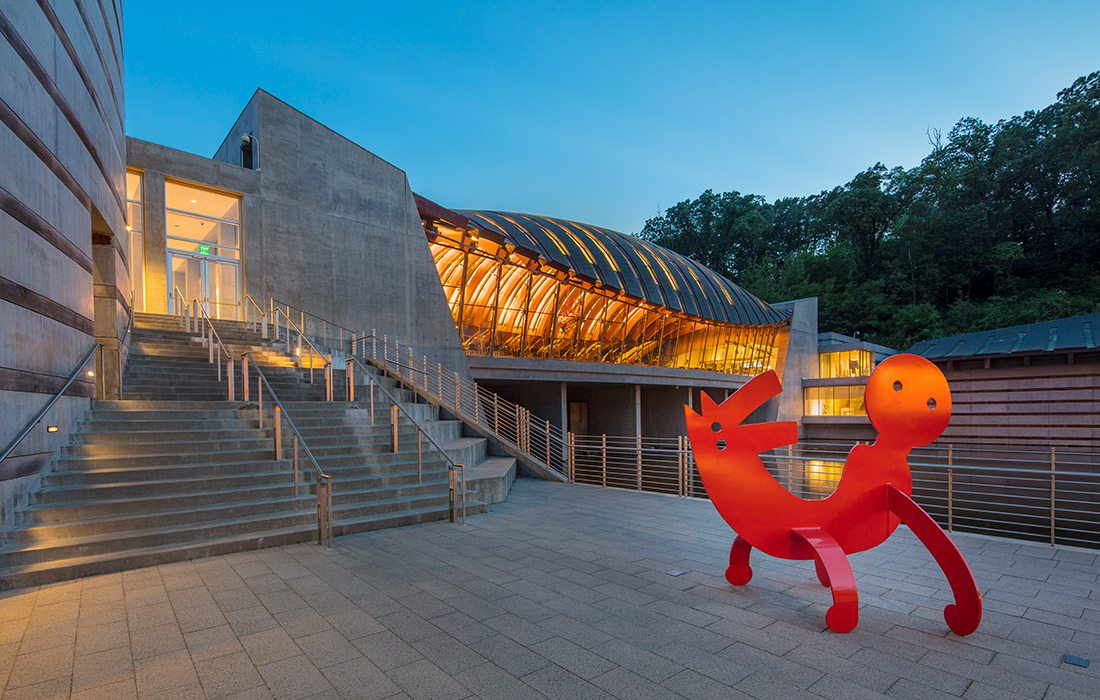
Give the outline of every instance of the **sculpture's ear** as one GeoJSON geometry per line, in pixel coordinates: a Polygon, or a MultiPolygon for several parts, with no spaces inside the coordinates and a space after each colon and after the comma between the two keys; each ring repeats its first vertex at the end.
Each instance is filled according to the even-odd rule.
{"type": "Polygon", "coordinates": [[[701,393],[701,411],[702,415],[717,420],[718,404],[705,391],[701,393]]]}

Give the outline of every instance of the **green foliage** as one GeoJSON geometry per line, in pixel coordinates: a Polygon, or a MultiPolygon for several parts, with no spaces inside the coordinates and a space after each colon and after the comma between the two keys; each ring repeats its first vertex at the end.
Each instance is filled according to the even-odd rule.
{"type": "Polygon", "coordinates": [[[848,183],[813,196],[782,198],[770,203],[760,196],[706,191],[697,199],[680,202],[646,223],[640,236],[688,255],[737,281],[769,302],[819,296],[821,329],[853,334],[900,349],[927,338],[1100,311],[1100,76],[1099,72],[1077,79],[1051,106],[990,125],[972,117],[961,120],[944,138],[933,136],[931,153],[915,169],[889,168],[879,163],[855,175],[848,183]]]}

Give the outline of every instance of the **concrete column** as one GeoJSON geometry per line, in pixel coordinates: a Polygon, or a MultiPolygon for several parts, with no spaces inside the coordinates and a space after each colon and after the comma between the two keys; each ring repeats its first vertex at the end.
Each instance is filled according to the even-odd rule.
{"type": "Polygon", "coordinates": [[[96,397],[117,398],[120,380],[119,371],[120,340],[128,321],[128,310],[121,300],[129,297],[129,276],[113,237],[102,234],[93,233],[93,243],[92,248],[94,311],[93,327],[96,340],[103,344],[101,359],[97,358],[95,368],[97,375],[96,385],[103,388],[103,392],[97,391],[96,397]]]}
{"type": "Polygon", "coordinates": [[[168,281],[166,251],[165,186],[163,173],[146,170],[144,179],[145,209],[145,256],[146,308],[148,312],[162,314],[168,312],[168,281]]]}
{"type": "Polygon", "coordinates": [[[635,384],[635,390],[634,394],[635,398],[635,436],[642,437],[642,422],[641,399],[641,384],[635,384]]]}

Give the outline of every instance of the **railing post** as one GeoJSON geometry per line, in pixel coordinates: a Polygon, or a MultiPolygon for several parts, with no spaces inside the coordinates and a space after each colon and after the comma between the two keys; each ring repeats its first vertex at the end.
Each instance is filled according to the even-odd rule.
{"type": "Polygon", "coordinates": [[[636,444],[636,487],[638,491],[642,491],[642,439],[640,435],[635,438],[636,444]]]}
{"type": "Polygon", "coordinates": [[[449,522],[454,523],[456,520],[456,510],[457,506],[456,502],[457,474],[455,468],[448,468],[448,500],[449,522]]]}
{"type": "Polygon", "coordinates": [[[297,432],[294,432],[292,441],[293,447],[292,461],[293,465],[294,493],[296,497],[299,495],[299,440],[297,432]]]}
{"type": "Polygon", "coordinates": [[[276,404],[273,410],[274,435],[275,449],[275,460],[282,460],[281,415],[281,407],[276,404]]]}
{"type": "Polygon", "coordinates": [[[395,454],[398,450],[399,445],[398,434],[398,408],[396,404],[391,406],[391,418],[392,440],[392,450],[395,454]]]}
{"type": "Polygon", "coordinates": [[[428,364],[428,359],[426,355],[422,355],[422,368],[423,386],[423,390],[426,394],[430,389],[429,383],[428,364]]]}
{"type": "Polygon", "coordinates": [[[355,401],[354,376],[354,362],[349,358],[346,362],[345,376],[346,382],[346,395],[347,401],[351,402],[355,401]]]}
{"type": "Polygon", "coordinates": [[[545,459],[547,467],[550,468],[551,461],[550,454],[551,456],[550,441],[550,433],[551,427],[549,419],[545,420],[545,453],[546,457],[545,459]]]}
{"type": "Polygon", "coordinates": [[[461,480],[462,517],[461,523],[464,527],[466,518],[466,472],[465,463],[457,465],[460,468],[461,480]]]}
{"type": "Polygon", "coordinates": [[[241,360],[241,380],[243,399],[246,402],[250,400],[250,384],[248,380],[248,355],[242,355],[241,360]]]}
{"type": "Polygon", "coordinates": [[[493,427],[494,433],[499,434],[499,395],[494,392],[493,395],[493,406],[494,422],[493,427]]]}
{"type": "Polygon", "coordinates": [[[371,328],[371,356],[372,360],[377,360],[377,338],[375,329],[371,328]]]}
{"type": "Polygon", "coordinates": [[[474,421],[479,424],[481,423],[480,414],[480,397],[477,383],[474,381],[473,388],[474,412],[474,421]]]}
{"type": "Polygon", "coordinates": [[[601,464],[602,486],[607,487],[607,448],[606,433],[601,434],[601,464]]]}
{"type": "Polygon", "coordinates": [[[417,432],[417,449],[418,471],[418,484],[422,484],[422,433],[419,429],[417,432]]]}
{"type": "Polygon", "coordinates": [[[442,367],[441,363],[437,363],[438,387],[438,396],[441,403],[443,400],[443,392],[442,367]]]}
{"type": "Polygon", "coordinates": [[[262,385],[262,378],[258,370],[257,374],[256,387],[257,401],[258,405],[259,427],[262,431],[264,425],[263,410],[262,385]]]}
{"type": "Polygon", "coordinates": [[[793,445],[788,445],[787,448],[787,490],[793,493],[793,466],[794,462],[793,457],[793,445]]]}
{"type": "Polygon", "coordinates": [[[567,463],[567,477],[568,481],[573,482],[575,481],[575,435],[571,432],[567,432],[567,444],[568,448],[567,463]]]}
{"type": "Polygon", "coordinates": [[[227,358],[227,371],[228,397],[228,401],[235,401],[234,370],[233,365],[234,363],[232,358],[227,358]]]}
{"type": "Polygon", "coordinates": [[[461,413],[461,386],[459,382],[459,376],[458,371],[454,372],[455,392],[455,408],[456,412],[461,413]]]}
{"type": "Polygon", "coordinates": [[[1052,445],[1050,449],[1050,543],[1053,547],[1056,542],[1056,448],[1052,445]]]}
{"type": "Polygon", "coordinates": [[[214,332],[212,324],[207,321],[207,331],[206,338],[209,354],[209,363],[214,365],[215,359],[215,353],[214,332]]]}
{"type": "Polygon", "coordinates": [[[317,483],[317,512],[318,534],[318,544],[327,547],[331,547],[332,537],[332,487],[331,478],[318,478],[317,483]]]}
{"type": "Polygon", "coordinates": [[[326,400],[332,402],[334,399],[333,374],[331,361],[327,361],[325,367],[326,395],[326,400]]]}
{"type": "Polygon", "coordinates": [[[949,443],[948,448],[947,493],[947,515],[948,531],[953,533],[953,445],[949,443]]]}
{"type": "Polygon", "coordinates": [[[372,376],[369,379],[368,388],[370,403],[370,417],[371,425],[375,426],[375,381],[372,376]]]}
{"type": "Polygon", "coordinates": [[[678,488],[677,495],[682,497],[684,494],[684,470],[683,447],[683,436],[677,436],[677,469],[678,473],[677,478],[677,484],[678,488]]]}

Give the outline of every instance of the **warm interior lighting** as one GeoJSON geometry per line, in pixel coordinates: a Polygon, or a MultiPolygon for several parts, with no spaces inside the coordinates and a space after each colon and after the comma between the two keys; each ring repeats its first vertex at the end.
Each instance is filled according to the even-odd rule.
{"type": "Polygon", "coordinates": [[[59,426],[55,425],[48,425],[46,428],[46,432],[49,433],[55,433],[59,431],[59,426]]]}
{"type": "MultiPolygon", "coordinates": [[[[506,259],[497,256],[502,246],[483,239],[480,246],[469,246],[470,232],[438,223],[430,246],[452,314],[468,354],[620,363],[707,370],[753,376],[775,366],[778,356],[777,338],[779,325],[740,325],[689,315],[643,301],[600,281],[584,281],[569,272],[555,269],[518,250],[506,259]]],[[[677,289],[677,281],[657,249],[631,242],[651,279],[661,285],[656,269],[664,273],[665,284],[677,289]]],[[[610,252],[593,234],[580,230],[618,273],[618,267],[610,252]]],[[[588,251],[577,234],[563,227],[564,236],[578,245],[583,255],[588,251]]],[[[540,224],[554,246],[562,240],[540,224]]],[[[500,220],[519,225],[512,217],[496,214],[500,220]]]]}
{"type": "Polygon", "coordinates": [[[842,475],[844,466],[842,462],[819,460],[808,460],[805,464],[805,482],[809,491],[819,494],[828,494],[834,491],[842,475]]]}
{"type": "Polygon", "coordinates": [[[95,377],[95,371],[93,370],[88,370],[86,373],[87,376],[91,378],[91,377],[95,377]]]}

